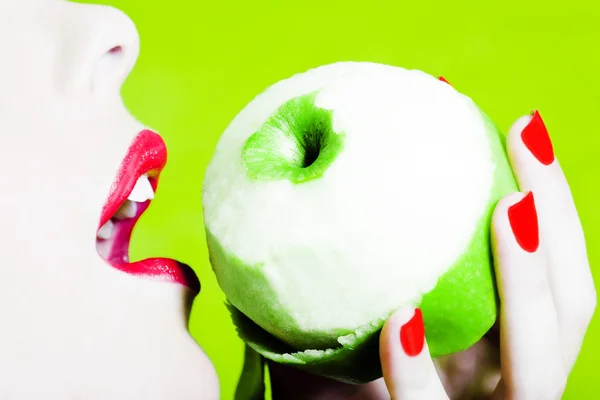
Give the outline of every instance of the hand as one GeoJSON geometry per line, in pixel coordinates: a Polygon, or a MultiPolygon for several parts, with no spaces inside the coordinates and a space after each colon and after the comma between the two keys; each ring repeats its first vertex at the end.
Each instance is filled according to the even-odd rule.
{"type": "Polygon", "coordinates": [[[304,374],[279,365],[270,365],[274,398],[351,399],[443,400],[450,399],[560,399],[578,354],[596,305],[596,293],[588,262],[584,235],[570,191],[560,166],[554,155],[552,145],[540,114],[536,113],[516,120],[507,137],[508,155],[522,192],[509,195],[497,204],[492,221],[492,242],[500,301],[500,314],[498,323],[480,342],[468,350],[433,361],[429,354],[420,310],[400,310],[387,321],[380,336],[380,355],[384,378],[363,386],[351,386],[304,374]]]}

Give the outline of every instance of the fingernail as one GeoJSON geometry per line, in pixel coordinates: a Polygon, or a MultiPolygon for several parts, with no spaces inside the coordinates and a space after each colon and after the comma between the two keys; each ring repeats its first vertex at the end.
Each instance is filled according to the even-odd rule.
{"type": "Polygon", "coordinates": [[[451,87],[452,85],[452,84],[442,76],[441,75],[438,79],[441,81],[446,83],[450,85],[451,87]]]}
{"type": "Polygon", "coordinates": [[[419,355],[423,348],[425,339],[424,324],[421,310],[417,308],[415,311],[414,316],[400,328],[400,338],[401,344],[406,354],[411,357],[419,355]]]}
{"type": "Polygon", "coordinates": [[[522,140],[525,145],[538,161],[545,165],[550,165],[555,159],[552,143],[545,125],[538,111],[534,111],[532,115],[532,119],[522,132],[521,135],[522,140]]]}
{"type": "Polygon", "coordinates": [[[509,207],[508,214],[510,225],[517,242],[523,250],[532,253],[536,251],[539,245],[539,237],[537,211],[535,205],[533,193],[529,192],[521,201],[509,207]]]}

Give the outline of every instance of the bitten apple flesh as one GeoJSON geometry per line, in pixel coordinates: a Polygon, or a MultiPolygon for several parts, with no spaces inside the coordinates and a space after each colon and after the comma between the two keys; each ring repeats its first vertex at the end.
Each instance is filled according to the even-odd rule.
{"type": "Polygon", "coordinates": [[[497,313],[489,237],[491,213],[499,198],[518,189],[507,160],[502,134],[482,111],[468,98],[446,83],[419,71],[366,62],[343,62],[316,68],[277,83],[255,98],[236,117],[222,135],[204,179],[203,202],[207,238],[213,270],[229,303],[242,338],[266,358],[299,366],[313,372],[350,382],[364,382],[380,376],[374,339],[387,318],[400,307],[422,307],[431,354],[435,357],[466,349],[480,339],[494,323],[497,313]]]}

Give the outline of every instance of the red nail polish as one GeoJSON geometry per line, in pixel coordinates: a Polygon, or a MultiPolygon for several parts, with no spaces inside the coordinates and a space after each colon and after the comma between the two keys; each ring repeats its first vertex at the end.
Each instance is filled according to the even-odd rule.
{"type": "Polygon", "coordinates": [[[518,244],[520,245],[523,250],[532,253],[536,251],[539,245],[539,236],[537,212],[535,205],[533,193],[529,192],[521,201],[508,208],[508,216],[511,228],[518,244]]]}
{"type": "Polygon", "coordinates": [[[400,328],[400,338],[401,344],[406,354],[412,357],[420,354],[424,346],[425,339],[424,324],[421,310],[417,308],[415,311],[414,316],[400,328]]]}
{"type": "Polygon", "coordinates": [[[446,83],[450,85],[451,86],[452,86],[451,83],[442,76],[441,75],[438,79],[441,81],[446,83]]]}
{"type": "Polygon", "coordinates": [[[545,165],[550,165],[555,159],[552,142],[551,141],[546,127],[538,111],[534,111],[532,119],[522,132],[521,137],[525,145],[538,161],[545,165]]]}

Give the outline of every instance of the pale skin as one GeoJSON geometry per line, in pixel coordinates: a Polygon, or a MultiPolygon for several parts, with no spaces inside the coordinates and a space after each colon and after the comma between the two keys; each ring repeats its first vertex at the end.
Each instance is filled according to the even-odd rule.
{"type": "MultiPolygon", "coordinates": [[[[187,322],[191,291],[180,285],[135,278],[109,266],[96,254],[95,239],[99,216],[116,171],[133,137],[144,127],[129,114],[120,100],[120,87],[133,66],[139,51],[139,39],[133,23],[119,11],[107,7],[75,4],[59,0],[0,0],[0,139],[0,179],[3,232],[0,289],[0,399],[40,398],[49,399],[219,399],[219,382],[209,359],[188,333],[187,322]]],[[[414,310],[400,310],[389,319],[381,335],[381,356],[384,378],[368,385],[350,387],[276,366],[271,370],[275,398],[352,399],[456,399],[477,391],[479,398],[510,399],[559,399],[578,354],[597,301],[581,226],[568,186],[557,159],[548,165],[540,163],[524,143],[521,134],[533,117],[518,118],[507,135],[508,154],[522,192],[509,195],[497,205],[492,222],[492,237],[501,304],[499,326],[471,350],[433,363],[425,345],[417,356],[408,356],[399,341],[400,328],[413,317],[414,310]],[[539,246],[533,251],[524,250],[516,238],[508,216],[510,207],[522,200],[528,192],[534,193],[539,225],[539,246]],[[476,376],[478,371],[490,371],[485,381],[476,376]],[[499,331],[499,352],[491,334],[499,331]]]]}
{"type": "Polygon", "coordinates": [[[0,399],[217,399],[219,391],[216,374],[209,360],[188,333],[186,316],[190,292],[182,286],[132,277],[107,265],[97,254],[95,240],[100,214],[118,167],[132,139],[144,127],[129,114],[120,101],[120,86],[134,64],[139,51],[138,34],[131,20],[116,9],[54,0],[0,0],[0,135],[2,143],[0,153],[1,218],[3,227],[0,290],[0,399]],[[121,53],[109,53],[116,46],[122,46],[121,53]]]}

